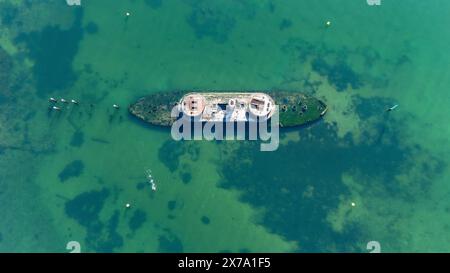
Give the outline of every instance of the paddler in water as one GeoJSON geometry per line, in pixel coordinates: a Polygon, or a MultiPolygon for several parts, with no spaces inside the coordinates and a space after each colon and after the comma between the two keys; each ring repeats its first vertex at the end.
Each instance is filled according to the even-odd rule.
{"type": "Polygon", "coordinates": [[[395,110],[398,106],[398,104],[395,104],[395,105],[391,107],[386,110],[388,112],[395,110]]]}

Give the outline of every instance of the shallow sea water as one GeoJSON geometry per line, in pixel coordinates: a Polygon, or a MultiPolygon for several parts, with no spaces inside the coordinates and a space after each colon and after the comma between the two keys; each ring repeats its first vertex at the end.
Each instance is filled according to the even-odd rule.
{"type": "Polygon", "coordinates": [[[368,241],[378,241],[385,252],[448,252],[450,248],[450,204],[448,200],[450,175],[449,85],[450,3],[443,1],[382,0],[381,6],[368,6],[365,0],[339,1],[213,0],[173,0],[81,1],[81,6],[69,6],[62,0],[33,1],[3,0],[0,5],[0,205],[3,209],[0,224],[0,252],[65,252],[68,241],[79,241],[82,252],[365,252],[368,241]],[[330,109],[323,120],[305,128],[282,130],[280,148],[274,152],[259,152],[259,142],[174,142],[168,130],[147,125],[128,115],[126,107],[141,96],[154,92],[181,89],[283,89],[295,92],[304,91],[323,99],[330,109]],[[48,110],[50,96],[78,100],[80,105],[65,105],[60,113],[48,110]],[[159,189],[153,193],[144,175],[149,168],[159,189]],[[385,109],[399,103],[397,110],[387,113],[385,109]],[[119,111],[112,108],[114,103],[121,105],[119,111]]]}

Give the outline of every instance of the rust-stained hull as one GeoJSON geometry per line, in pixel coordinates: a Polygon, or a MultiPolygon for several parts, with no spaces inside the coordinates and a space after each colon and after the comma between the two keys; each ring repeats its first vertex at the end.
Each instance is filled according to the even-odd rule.
{"type": "MultiPolygon", "coordinates": [[[[299,92],[277,91],[261,91],[195,91],[195,93],[206,94],[217,93],[217,95],[226,94],[229,96],[233,93],[239,94],[248,93],[264,93],[270,96],[279,107],[279,119],[281,127],[290,127],[304,125],[315,121],[321,118],[327,112],[327,107],[323,102],[316,98],[299,92]]],[[[171,111],[173,107],[177,105],[184,96],[193,91],[172,91],[170,92],[162,92],[154,93],[139,99],[133,104],[129,106],[130,113],[148,123],[161,126],[171,126],[176,119],[171,117],[171,111]]]]}

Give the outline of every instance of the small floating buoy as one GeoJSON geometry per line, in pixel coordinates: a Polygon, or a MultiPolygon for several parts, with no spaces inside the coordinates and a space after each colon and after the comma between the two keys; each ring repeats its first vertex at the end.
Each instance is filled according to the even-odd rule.
{"type": "Polygon", "coordinates": [[[125,14],[128,18],[131,14],[130,12],[126,12],[125,14]]]}
{"type": "Polygon", "coordinates": [[[68,103],[67,102],[64,98],[61,98],[60,101],[64,103],[68,103]]]}
{"type": "Polygon", "coordinates": [[[57,100],[55,98],[51,97],[49,99],[50,102],[57,102],[57,100]]]}
{"type": "Polygon", "coordinates": [[[62,110],[61,109],[60,107],[54,106],[53,105],[52,109],[58,111],[62,110]]]}
{"type": "Polygon", "coordinates": [[[76,100],[72,99],[71,102],[74,104],[78,105],[79,104],[76,100]]]}
{"type": "Polygon", "coordinates": [[[125,206],[126,208],[130,208],[131,206],[128,202],[125,206]]]}
{"type": "Polygon", "coordinates": [[[354,207],[356,206],[356,203],[355,202],[351,202],[351,206],[354,207]]]}
{"type": "Polygon", "coordinates": [[[327,21],[326,24],[327,27],[330,27],[331,25],[331,21],[327,21]]]}
{"type": "Polygon", "coordinates": [[[119,109],[119,106],[117,104],[113,104],[113,106],[115,109],[119,109]]]}

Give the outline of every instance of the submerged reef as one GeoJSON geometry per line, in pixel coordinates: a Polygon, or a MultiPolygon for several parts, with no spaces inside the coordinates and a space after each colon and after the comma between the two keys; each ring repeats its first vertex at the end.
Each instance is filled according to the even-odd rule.
{"type": "Polygon", "coordinates": [[[95,190],[82,193],[65,203],[65,211],[67,216],[77,221],[82,226],[86,228],[87,234],[85,240],[88,250],[96,252],[112,252],[123,245],[123,237],[116,231],[119,223],[119,211],[116,210],[106,222],[102,222],[99,215],[103,208],[107,199],[111,192],[105,188],[100,190],[95,190]]]}
{"type": "Polygon", "coordinates": [[[184,154],[186,150],[185,147],[184,143],[177,141],[167,140],[159,150],[158,153],[158,157],[161,162],[172,172],[173,172],[178,169],[179,165],[179,160],[180,156],[184,154]]]}
{"type": "Polygon", "coordinates": [[[36,86],[39,95],[44,96],[52,92],[60,90],[69,87],[76,79],[76,74],[73,70],[72,65],[73,60],[78,51],[78,45],[83,36],[82,19],[83,14],[82,9],[75,8],[74,11],[76,14],[75,21],[70,29],[62,29],[58,26],[47,26],[43,29],[38,31],[33,31],[29,33],[22,33],[17,36],[15,40],[15,44],[25,44],[27,48],[29,56],[34,62],[33,71],[34,77],[36,81],[36,86]]]}
{"type": "Polygon", "coordinates": [[[168,230],[167,234],[159,236],[159,243],[158,252],[167,253],[182,253],[183,251],[183,246],[182,242],[179,237],[178,237],[174,234],[168,230]]]}
{"type": "MultiPolygon", "coordinates": [[[[175,172],[179,168],[180,162],[180,157],[184,155],[188,155],[192,161],[197,161],[199,154],[199,148],[195,142],[191,142],[175,141],[171,139],[165,141],[161,147],[158,152],[158,158],[171,172],[175,172]]],[[[188,183],[191,178],[187,176],[182,180],[188,183]]]]}
{"type": "Polygon", "coordinates": [[[202,216],[201,218],[201,222],[205,225],[209,225],[210,223],[210,218],[206,216],[202,216]]]}
{"type": "Polygon", "coordinates": [[[12,26],[15,20],[19,13],[19,8],[13,4],[9,2],[4,2],[0,3],[0,13],[1,23],[3,26],[10,27],[12,26]]]}
{"type": "Polygon", "coordinates": [[[197,38],[200,39],[208,37],[218,43],[225,43],[236,26],[238,20],[242,19],[249,20],[253,19],[259,6],[249,1],[243,1],[239,0],[235,1],[220,1],[198,0],[186,0],[186,3],[190,5],[192,9],[191,12],[186,19],[187,24],[192,27],[197,38]]]}
{"type": "MultiPolygon", "coordinates": [[[[280,235],[288,240],[297,242],[299,252],[361,251],[368,236],[367,231],[363,224],[356,221],[348,222],[344,229],[337,231],[328,221],[329,214],[341,205],[343,198],[348,197],[354,189],[342,181],[344,176],[350,173],[358,177],[358,185],[364,189],[364,193],[376,194],[387,199],[393,199],[412,204],[419,197],[429,190],[431,181],[443,171],[442,164],[420,147],[402,145],[400,132],[403,125],[386,122],[385,117],[370,109],[361,110],[360,117],[364,120],[370,120],[379,133],[383,133],[383,141],[378,141],[378,135],[370,136],[370,140],[355,143],[350,134],[343,138],[338,137],[336,126],[323,123],[316,124],[299,132],[301,141],[292,142],[288,145],[281,145],[277,151],[266,153],[260,152],[257,143],[247,142],[235,144],[239,147],[234,153],[226,153],[228,143],[221,143],[222,149],[222,187],[237,189],[242,193],[241,200],[265,212],[257,222],[270,231],[280,235]],[[416,154],[421,154],[430,164],[424,165],[417,162],[416,154]],[[409,174],[409,169],[415,169],[414,173],[423,173],[418,176],[409,174]]],[[[380,105],[386,102],[376,100],[370,103],[380,105]]],[[[391,244],[402,244],[399,239],[391,244]]]]}
{"type": "Polygon", "coordinates": [[[58,174],[59,180],[62,182],[64,182],[71,178],[80,176],[84,170],[84,165],[82,161],[80,160],[74,160],[65,166],[63,170],[58,174]]]}
{"type": "Polygon", "coordinates": [[[335,64],[328,64],[324,59],[317,58],[312,61],[311,65],[313,70],[318,73],[318,74],[327,78],[329,83],[336,88],[337,91],[343,91],[350,87],[354,89],[359,89],[362,85],[360,78],[360,76],[355,73],[347,64],[343,62],[339,62],[335,64]]]}
{"type": "Polygon", "coordinates": [[[292,25],[292,21],[288,19],[283,19],[279,25],[279,29],[282,30],[284,30],[291,27],[292,25]]]}
{"type": "Polygon", "coordinates": [[[93,22],[89,22],[85,27],[85,31],[89,34],[94,34],[98,33],[99,29],[98,30],[98,26],[97,24],[93,22]]]}
{"type": "Polygon", "coordinates": [[[0,46],[0,104],[10,97],[11,95],[10,87],[13,68],[13,61],[11,56],[0,46]]]}
{"type": "Polygon", "coordinates": [[[229,33],[231,32],[235,25],[235,19],[228,14],[224,12],[219,9],[212,9],[208,7],[199,6],[194,9],[187,19],[187,23],[193,28],[196,35],[200,39],[206,37],[211,37],[215,42],[219,43],[223,43],[227,41],[229,33]]]}
{"type": "Polygon", "coordinates": [[[91,191],[82,193],[77,196],[65,204],[65,210],[67,215],[71,218],[75,219],[82,226],[94,228],[100,226],[99,219],[99,214],[103,207],[106,199],[109,195],[109,190],[103,189],[99,191],[91,191]]]}
{"type": "Polygon", "coordinates": [[[136,210],[135,210],[132,216],[129,221],[129,228],[133,231],[135,231],[141,227],[147,220],[147,215],[144,210],[138,209],[136,210]]]}
{"type": "MultiPolygon", "coordinates": [[[[291,38],[281,47],[281,51],[285,53],[291,59],[289,71],[293,71],[283,76],[284,80],[283,84],[289,84],[293,82],[301,82],[305,85],[308,81],[311,71],[317,74],[326,81],[339,92],[345,91],[350,88],[355,89],[361,89],[368,86],[374,89],[378,89],[387,87],[389,83],[389,72],[397,69],[399,65],[406,65],[410,62],[400,60],[393,62],[391,60],[383,58],[374,48],[369,47],[365,47],[350,49],[345,47],[331,48],[325,44],[319,42],[313,43],[300,38],[291,38]],[[379,67],[384,67],[381,73],[379,67]],[[355,60],[359,61],[356,66],[355,60]]],[[[408,59],[407,53],[402,53],[402,59],[408,59]]],[[[406,48],[404,51],[408,52],[406,48]]]]}
{"type": "Polygon", "coordinates": [[[83,132],[79,131],[74,132],[74,134],[72,136],[70,143],[71,146],[76,147],[81,147],[83,145],[84,141],[84,136],[83,132]]]}
{"type": "Polygon", "coordinates": [[[145,0],[145,4],[149,6],[153,9],[156,9],[161,7],[162,5],[162,0],[145,0]]]}

